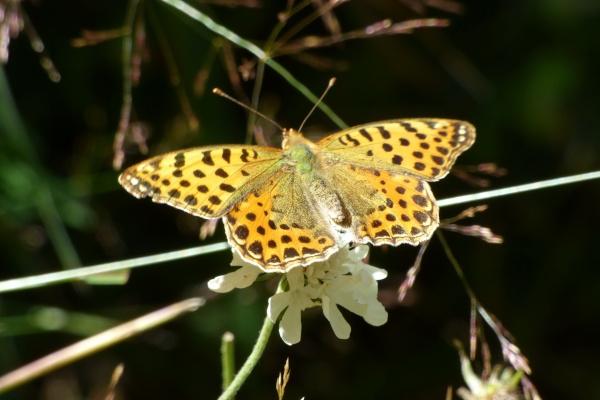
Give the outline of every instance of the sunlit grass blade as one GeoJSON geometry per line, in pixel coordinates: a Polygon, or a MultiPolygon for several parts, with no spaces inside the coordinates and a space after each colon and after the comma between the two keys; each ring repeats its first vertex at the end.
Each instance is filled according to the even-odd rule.
{"type": "Polygon", "coordinates": [[[161,263],[220,251],[230,248],[226,241],[217,243],[148,256],[100,264],[93,266],[74,269],[32,276],[24,278],[17,278],[0,282],[0,293],[35,288],[59,283],[87,278],[94,275],[123,270],[161,263]]]}
{"type": "Polygon", "coordinates": [[[93,285],[123,285],[127,283],[130,276],[130,272],[129,268],[124,270],[114,271],[106,273],[94,275],[83,279],[86,283],[93,285]]]}
{"type": "Polygon", "coordinates": [[[600,171],[593,171],[591,172],[568,176],[539,181],[531,183],[513,186],[505,188],[490,190],[478,193],[465,195],[439,200],[438,204],[440,207],[456,205],[479,201],[493,198],[521,193],[569,184],[597,179],[600,179],[600,171]]]}
{"type": "MultiPolygon", "coordinates": [[[[201,255],[228,249],[229,245],[226,241],[213,244],[137,258],[63,271],[21,278],[17,278],[0,282],[0,293],[28,289],[87,278],[93,275],[139,267],[201,255]]],[[[469,203],[492,198],[531,191],[579,182],[587,181],[600,178],[600,171],[592,172],[547,180],[477,193],[438,200],[438,205],[442,207],[469,203]]]]}

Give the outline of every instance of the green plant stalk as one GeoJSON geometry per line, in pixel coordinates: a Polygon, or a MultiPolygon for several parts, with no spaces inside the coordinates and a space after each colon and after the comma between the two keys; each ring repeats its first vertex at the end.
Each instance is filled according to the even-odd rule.
{"type": "MultiPolygon", "coordinates": [[[[60,283],[84,278],[92,275],[155,264],[224,250],[230,247],[227,242],[219,242],[213,244],[175,251],[92,266],[51,273],[0,281],[0,293],[28,289],[60,283]]],[[[587,173],[552,179],[521,185],[450,198],[438,200],[438,205],[442,207],[462,204],[509,195],[579,182],[587,181],[600,178],[600,170],[587,173]]]]}
{"type": "MultiPolygon", "coordinates": [[[[253,370],[262,356],[268,342],[274,326],[274,324],[267,315],[264,320],[260,331],[251,353],[235,376],[231,383],[223,393],[219,396],[218,400],[232,400],[241,387],[253,370]]],[[[285,280],[285,276],[280,279],[276,293],[282,292],[285,280]]]]}
{"type": "MultiPolygon", "coordinates": [[[[273,69],[309,100],[314,103],[318,103],[318,97],[314,94],[303,84],[299,81],[288,71],[283,66],[272,59],[259,47],[253,43],[241,37],[227,28],[217,23],[212,19],[198,10],[181,0],[160,0],[163,2],[185,14],[189,17],[201,23],[208,29],[218,35],[245,49],[254,55],[260,60],[273,69]]],[[[347,125],[326,103],[320,102],[319,107],[339,128],[344,129],[347,125]]]]}
{"type": "Polygon", "coordinates": [[[234,379],[235,371],[234,335],[230,332],[227,332],[223,334],[221,342],[221,354],[222,376],[222,390],[225,391],[230,385],[234,379]]]}
{"type": "Polygon", "coordinates": [[[0,393],[4,393],[47,373],[134,336],[165,323],[185,313],[192,312],[196,310],[204,304],[204,298],[191,298],[163,308],[117,326],[73,344],[25,365],[0,377],[0,393]]]}
{"type": "Polygon", "coordinates": [[[594,171],[590,172],[540,181],[498,189],[490,190],[478,193],[464,195],[440,200],[436,203],[441,207],[456,205],[494,198],[542,189],[580,182],[592,180],[600,178],[600,171],[594,171]]]}
{"type": "Polygon", "coordinates": [[[22,278],[11,279],[0,282],[0,293],[34,288],[86,278],[93,275],[116,271],[141,267],[169,261],[211,253],[227,249],[230,247],[226,241],[217,243],[153,255],[118,261],[101,264],[93,266],[43,274],[22,278]]]}
{"type": "Polygon", "coordinates": [[[266,315],[258,337],[250,354],[236,375],[231,383],[223,393],[219,396],[218,400],[232,400],[255,367],[263,354],[271,334],[274,324],[266,315]]]}

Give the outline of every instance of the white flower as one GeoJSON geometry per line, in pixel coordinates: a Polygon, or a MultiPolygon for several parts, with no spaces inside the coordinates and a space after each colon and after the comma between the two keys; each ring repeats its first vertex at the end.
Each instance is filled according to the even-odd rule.
{"type": "Polygon", "coordinates": [[[244,261],[235,250],[233,253],[233,258],[230,264],[232,266],[239,266],[240,268],[233,272],[228,274],[215,277],[208,282],[208,287],[212,290],[219,293],[225,293],[237,288],[239,289],[249,287],[256,279],[262,271],[257,267],[244,261]]]}
{"type": "MultiPolygon", "coordinates": [[[[361,262],[368,253],[368,246],[362,245],[350,250],[345,247],[325,261],[314,263],[306,267],[296,267],[286,273],[287,289],[274,295],[269,299],[268,316],[275,323],[280,317],[279,330],[280,336],[286,344],[291,345],[299,342],[301,338],[301,312],[308,308],[320,306],[324,315],[329,321],[336,336],[341,339],[348,339],[351,328],[337,306],[341,306],[362,317],[369,324],[379,326],[387,322],[387,312],[377,298],[378,287],[376,282],[388,276],[386,271],[361,262]]],[[[232,273],[217,277],[209,281],[209,288],[218,292],[226,292],[230,290],[249,286],[262,271],[257,267],[245,262],[234,251],[234,258],[231,265],[242,267],[232,273]]]]}
{"type": "MultiPolygon", "coordinates": [[[[516,400],[528,397],[522,397],[518,387],[520,381],[523,376],[523,371],[515,371],[509,367],[504,368],[500,365],[495,366],[487,378],[483,378],[476,375],[473,370],[470,360],[460,348],[459,353],[461,361],[461,371],[468,388],[461,387],[457,391],[457,395],[464,400],[516,400]]],[[[539,397],[531,397],[534,399],[539,399],[539,397]]]]}

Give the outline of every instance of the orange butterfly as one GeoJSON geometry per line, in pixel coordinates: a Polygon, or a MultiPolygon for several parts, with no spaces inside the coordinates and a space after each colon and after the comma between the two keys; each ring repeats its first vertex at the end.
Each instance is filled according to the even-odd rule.
{"type": "Polygon", "coordinates": [[[294,267],[324,260],[349,242],[398,245],[404,243],[415,245],[428,239],[439,224],[438,206],[427,182],[441,179],[448,174],[457,157],[475,142],[475,129],[470,123],[456,120],[419,118],[391,120],[361,125],[327,136],[315,143],[308,140],[295,130],[284,130],[282,149],[249,145],[227,145],[192,148],[160,155],[128,168],[119,177],[120,184],[136,197],[151,197],[153,201],[168,204],[203,218],[223,218],[228,241],[245,260],[267,271],[286,271],[294,267]]]}

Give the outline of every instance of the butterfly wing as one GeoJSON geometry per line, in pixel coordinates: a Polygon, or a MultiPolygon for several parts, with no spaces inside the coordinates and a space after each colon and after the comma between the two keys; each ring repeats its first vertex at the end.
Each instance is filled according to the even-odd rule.
{"type": "Polygon", "coordinates": [[[275,174],[259,188],[250,193],[223,218],[228,241],[245,260],[258,266],[267,271],[285,271],[296,266],[305,265],[326,259],[338,249],[336,234],[316,206],[315,200],[303,185],[299,176],[292,171],[281,171],[275,174]]]}
{"type": "Polygon", "coordinates": [[[282,151],[275,148],[256,146],[214,146],[194,148],[168,153],[147,160],[126,169],[119,177],[119,183],[129,192],[138,198],[151,197],[154,202],[165,203],[197,216],[205,218],[215,218],[223,215],[250,192],[258,187],[277,171],[282,151]]]}
{"type": "Polygon", "coordinates": [[[436,181],[447,175],[458,156],[472,145],[475,139],[475,128],[469,123],[464,121],[441,119],[424,119],[407,119],[391,120],[357,126],[326,137],[317,143],[326,154],[341,161],[365,168],[387,170],[391,172],[410,175],[430,181],[436,181]]]}
{"type": "Polygon", "coordinates": [[[427,182],[409,175],[394,174],[386,171],[360,168],[347,164],[338,164],[328,169],[328,179],[335,188],[341,200],[350,211],[353,219],[351,226],[355,242],[379,245],[387,244],[396,246],[405,243],[415,245],[429,239],[439,224],[439,218],[438,207],[427,182]]]}

